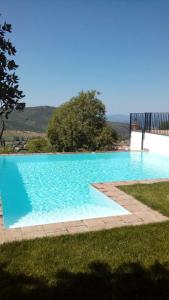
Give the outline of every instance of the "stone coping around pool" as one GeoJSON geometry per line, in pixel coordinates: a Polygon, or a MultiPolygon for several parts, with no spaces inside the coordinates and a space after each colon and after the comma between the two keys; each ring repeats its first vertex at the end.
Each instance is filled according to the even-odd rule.
{"type": "Polygon", "coordinates": [[[23,156],[40,155],[57,155],[55,154],[59,155],[78,154],[96,154],[110,153],[125,152],[148,152],[144,149],[145,150],[131,150],[128,148],[129,149],[124,149],[110,150],[100,151],[102,150],[92,151],[86,151],[68,152],[32,152],[34,153],[29,152],[25,152],[7,153],[0,153],[0,157],[3,156],[23,156]]]}
{"type": "Polygon", "coordinates": [[[17,241],[21,240],[32,239],[48,236],[58,236],[68,234],[73,234],[93,231],[109,229],[125,226],[146,224],[166,221],[169,219],[160,213],[152,209],[146,205],[137,200],[133,197],[118,189],[118,186],[123,185],[130,185],[138,183],[141,184],[148,184],[160,182],[165,181],[169,181],[169,178],[166,179],[143,180],[129,181],[125,181],[105,183],[101,183],[93,184],[93,188],[94,187],[115,201],[130,212],[130,214],[118,216],[113,216],[75,221],[66,222],[49,224],[32,226],[19,228],[9,229],[5,229],[3,226],[2,209],[2,205],[0,205],[0,244],[7,242],[17,241]]]}

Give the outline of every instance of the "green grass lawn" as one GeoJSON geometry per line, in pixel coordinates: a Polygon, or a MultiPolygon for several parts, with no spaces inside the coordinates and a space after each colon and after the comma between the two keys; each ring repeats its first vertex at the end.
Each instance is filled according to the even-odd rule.
{"type": "Polygon", "coordinates": [[[155,210],[157,210],[163,214],[169,217],[169,182],[158,182],[160,183],[150,184],[137,184],[130,186],[125,186],[119,187],[120,189],[129,194],[133,196],[142,202],[146,204],[155,210]]]}
{"type": "MultiPolygon", "coordinates": [[[[155,224],[120,228],[111,230],[68,236],[46,238],[8,244],[5,244],[0,247],[0,299],[4,300],[9,299],[55,299],[74,300],[79,299],[83,300],[134,299],[169,299],[169,222],[155,224]]],[[[143,202],[169,216],[169,202],[168,198],[169,188],[169,183],[159,183],[161,184],[126,186],[120,188],[135,196],[143,202]]]]}

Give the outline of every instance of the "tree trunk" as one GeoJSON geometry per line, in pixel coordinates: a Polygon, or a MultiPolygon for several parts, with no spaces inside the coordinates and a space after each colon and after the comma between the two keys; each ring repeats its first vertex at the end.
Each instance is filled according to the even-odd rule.
{"type": "Polygon", "coordinates": [[[1,146],[5,146],[5,143],[2,138],[5,127],[5,123],[3,119],[1,119],[0,132],[0,144],[1,146]]]}

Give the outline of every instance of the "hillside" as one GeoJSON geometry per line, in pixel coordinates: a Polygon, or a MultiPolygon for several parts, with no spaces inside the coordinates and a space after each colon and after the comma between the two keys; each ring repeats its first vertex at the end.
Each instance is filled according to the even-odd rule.
{"type": "MultiPolygon", "coordinates": [[[[40,106],[38,107],[27,107],[23,112],[19,112],[15,111],[11,113],[7,122],[7,130],[24,131],[34,132],[39,133],[43,133],[46,131],[49,120],[51,118],[52,114],[55,109],[54,107],[46,106],[40,106]]],[[[110,116],[112,117],[108,116],[108,119],[119,135],[123,137],[128,137],[129,135],[129,124],[123,122],[112,122],[112,120],[119,120],[118,116],[120,116],[120,121],[121,119],[121,115],[112,115],[110,116]]]]}
{"type": "Polygon", "coordinates": [[[113,127],[115,129],[119,136],[126,139],[127,138],[128,140],[129,136],[129,131],[130,133],[129,125],[128,123],[116,122],[109,122],[113,127]]]}
{"type": "Polygon", "coordinates": [[[45,132],[48,124],[48,122],[55,108],[54,107],[44,106],[40,106],[38,107],[27,107],[23,112],[19,112],[15,111],[11,113],[7,122],[7,129],[10,130],[28,131],[39,132],[45,132]]]}

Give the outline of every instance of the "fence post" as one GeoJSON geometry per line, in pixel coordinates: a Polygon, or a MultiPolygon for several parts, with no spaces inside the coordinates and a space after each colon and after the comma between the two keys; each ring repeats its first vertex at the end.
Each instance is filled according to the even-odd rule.
{"type": "Polygon", "coordinates": [[[131,138],[132,125],[132,113],[130,113],[130,136],[131,138]]]}
{"type": "Polygon", "coordinates": [[[149,113],[149,132],[151,132],[151,125],[152,113],[149,113]]]}
{"type": "Polygon", "coordinates": [[[129,131],[130,129],[129,140],[129,144],[131,147],[131,138],[132,124],[132,113],[130,113],[130,127],[129,131]]]}
{"type": "Polygon", "coordinates": [[[149,114],[145,113],[144,116],[144,123],[143,121],[144,126],[142,128],[142,135],[141,146],[141,150],[145,149],[144,148],[144,141],[145,133],[147,126],[147,115],[149,114]]]}

